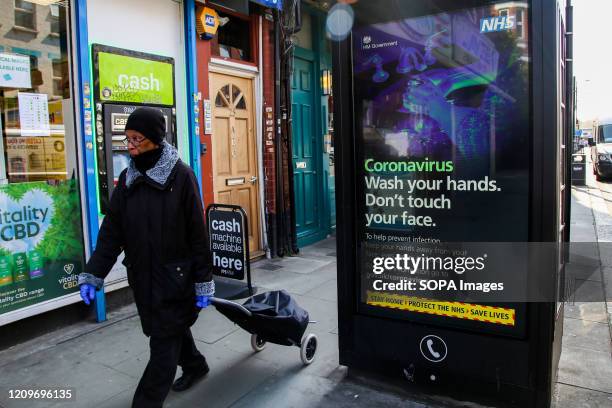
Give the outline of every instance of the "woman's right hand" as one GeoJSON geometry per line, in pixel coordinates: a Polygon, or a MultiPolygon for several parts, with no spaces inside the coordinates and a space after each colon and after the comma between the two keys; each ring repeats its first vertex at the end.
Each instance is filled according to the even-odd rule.
{"type": "Polygon", "coordinates": [[[96,290],[95,286],[88,284],[84,284],[80,285],[80,295],[82,299],[86,305],[90,305],[91,303],[95,298],[95,294],[96,290]]]}

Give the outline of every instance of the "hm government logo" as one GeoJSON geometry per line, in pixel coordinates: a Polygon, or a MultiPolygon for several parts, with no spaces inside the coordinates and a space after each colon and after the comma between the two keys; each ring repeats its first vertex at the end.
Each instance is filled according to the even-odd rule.
{"type": "Polygon", "coordinates": [[[64,268],[64,272],[69,275],[73,273],[75,267],[74,264],[70,263],[71,264],[65,264],[63,270],[64,268]]]}
{"type": "Polygon", "coordinates": [[[399,45],[399,42],[397,40],[393,41],[379,42],[375,42],[370,35],[365,35],[367,36],[362,37],[362,50],[368,50],[377,49],[381,48],[394,47],[399,45]]]}

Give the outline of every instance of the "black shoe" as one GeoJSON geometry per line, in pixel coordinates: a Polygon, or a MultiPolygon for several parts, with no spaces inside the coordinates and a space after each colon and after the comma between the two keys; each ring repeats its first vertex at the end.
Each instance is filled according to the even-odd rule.
{"type": "Polygon", "coordinates": [[[183,375],[174,382],[172,386],[172,390],[178,392],[184,391],[188,389],[198,380],[205,376],[210,370],[207,364],[199,369],[195,371],[183,372],[183,375]]]}

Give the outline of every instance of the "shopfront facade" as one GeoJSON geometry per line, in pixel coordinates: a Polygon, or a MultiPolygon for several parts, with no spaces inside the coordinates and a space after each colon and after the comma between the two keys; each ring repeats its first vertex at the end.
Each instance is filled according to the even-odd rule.
{"type": "MultiPolygon", "coordinates": [[[[287,179],[279,179],[279,171],[291,169],[289,154],[279,156],[280,118],[275,83],[277,72],[276,28],[279,3],[273,0],[259,2],[234,1],[112,0],[35,1],[3,0],[0,4],[0,113],[2,137],[0,156],[0,326],[80,301],[76,279],[95,246],[98,231],[117,177],[128,161],[123,141],[125,120],[134,109],[146,105],[160,109],[167,119],[167,140],[176,146],[183,161],[192,166],[200,183],[204,206],[214,203],[238,204],[246,211],[249,224],[249,249],[252,258],[277,255],[270,247],[279,229],[277,200],[287,192],[287,179]],[[219,26],[213,35],[206,34],[207,12],[216,15],[212,21],[219,26]]],[[[126,273],[120,258],[105,281],[105,294],[128,287],[126,273]]],[[[105,320],[105,297],[101,291],[96,299],[97,319],[105,320]]],[[[293,202],[284,200],[285,214],[293,202]]]]}
{"type": "MultiPolygon", "coordinates": [[[[185,13],[190,4],[168,0],[139,0],[126,2],[117,0],[88,0],[82,2],[81,14],[86,16],[86,24],[80,30],[82,47],[80,56],[84,71],[81,86],[83,97],[83,117],[86,157],[85,166],[89,175],[88,184],[88,217],[93,239],[97,227],[103,218],[106,206],[119,175],[129,162],[124,132],[125,121],[131,112],[141,106],[150,106],[160,109],[166,118],[167,141],[176,146],[183,161],[192,164],[191,140],[194,125],[188,108],[193,109],[190,102],[187,66],[188,56],[186,40],[185,13]]],[[[106,292],[127,286],[126,270],[119,261],[106,279],[106,292]]]]}
{"type": "MultiPolygon", "coordinates": [[[[195,29],[192,16],[195,10],[194,1],[153,0],[121,1],[105,0],[38,1],[3,0],[0,4],[0,123],[2,141],[0,149],[0,326],[80,301],[76,279],[95,245],[100,224],[117,176],[127,164],[123,127],[130,112],[142,105],[157,107],[167,119],[167,140],[176,146],[182,159],[194,168],[199,179],[199,141],[194,141],[198,130],[196,81],[193,64],[195,29]]],[[[105,293],[127,287],[126,273],[120,259],[106,280],[105,293]]],[[[99,294],[96,306],[98,321],[105,318],[105,298],[99,294]]]]}

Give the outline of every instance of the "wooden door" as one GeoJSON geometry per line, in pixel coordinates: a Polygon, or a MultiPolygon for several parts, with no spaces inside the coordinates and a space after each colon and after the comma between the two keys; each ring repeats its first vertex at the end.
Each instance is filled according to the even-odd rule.
{"type": "Polygon", "coordinates": [[[213,186],[215,203],[238,205],[244,209],[248,218],[249,248],[251,257],[261,255],[260,223],[257,151],[256,147],[253,86],[252,80],[223,74],[210,73],[210,92],[213,108],[213,130],[212,141],[213,163],[213,186]]]}

